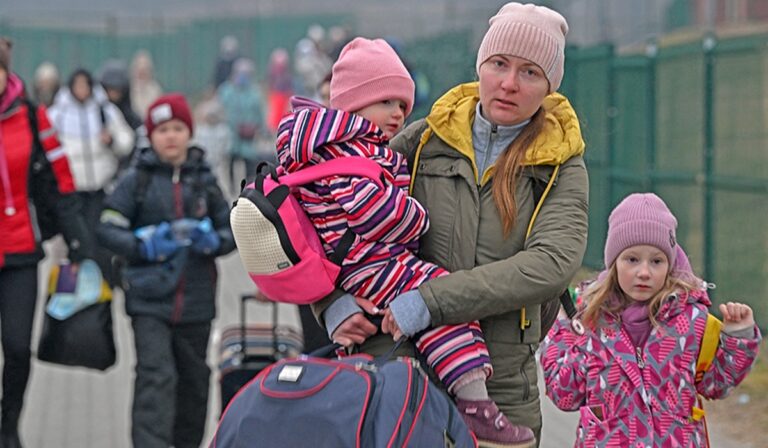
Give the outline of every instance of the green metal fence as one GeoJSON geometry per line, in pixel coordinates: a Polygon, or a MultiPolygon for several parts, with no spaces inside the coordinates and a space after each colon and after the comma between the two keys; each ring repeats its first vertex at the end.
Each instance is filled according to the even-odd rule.
{"type": "MultiPolygon", "coordinates": [[[[708,36],[670,46],[650,42],[641,53],[620,54],[610,45],[567,49],[566,74],[561,91],[569,97],[580,118],[587,147],[586,159],[590,175],[590,234],[584,265],[600,269],[609,211],[625,196],[634,191],[655,191],[665,199],[679,220],[679,237],[698,273],[719,286],[712,296],[717,300],[739,299],[753,305],[763,326],[768,325],[768,206],[768,33],[727,39],[708,36]]],[[[209,83],[220,37],[230,33],[240,39],[244,54],[255,59],[262,75],[271,49],[280,45],[291,50],[310,24],[332,25],[348,23],[346,16],[325,16],[252,18],[196,22],[171,29],[160,26],[153,34],[129,36],[12,27],[0,22],[0,33],[17,38],[14,67],[27,80],[42,60],[53,60],[65,74],[78,65],[96,69],[106,57],[129,59],[138,48],[148,49],[155,59],[158,77],[166,89],[196,94],[209,83]]],[[[429,81],[429,97],[414,110],[413,119],[426,115],[433,101],[454,85],[474,79],[475,44],[470,30],[453,30],[440,35],[406,43],[403,58],[429,81]]]]}
{"type": "Polygon", "coordinates": [[[35,68],[44,61],[51,61],[57,66],[64,79],[77,67],[83,67],[96,72],[107,58],[115,58],[130,61],[137,49],[147,49],[152,56],[155,66],[156,77],[166,90],[177,90],[193,96],[205,89],[211,81],[220,39],[226,35],[238,37],[242,54],[255,60],[258,73],[263,76],[272,49],[283,46],[291,53],[296,43],[306,35],[307,28],[314,23],[327,27],[347,23],[349,18],[342,14],[317,16],[255,17],[232,19],[202,20],[176,26],[165,25],[159,22],[154,25],[156,29],[149,34],[123,35],[116,33],[106,20],[104,26],[105,32],[87,32],[22,26],[0,21],[0,35],[9,35],[15,40],[14,57],[14,70],[26,80],[31,81],[35,68]]]}
{"type": "Polygon", "coordinates": [[[768,323],[768,199],[768,78],[766,71],[768,60],[768,34],[726,39],[705,36],[692,42],[670,46],[648,45],[642,54],[618,55],[609,45],[590,48],[570,48],[567,54],[566,82],[562,90],[570,98],[580,117],[587,146],[586,160],[590,175],[590,233],[585,265],[600,268],[609,211],[628,193],[636,191],[654,191],[664,198],[679,220],[679,240],[690,256],[695,271],[719,287],[713,293],[716,301],[741,300],[753,306],[763,327],[768,323]]]}

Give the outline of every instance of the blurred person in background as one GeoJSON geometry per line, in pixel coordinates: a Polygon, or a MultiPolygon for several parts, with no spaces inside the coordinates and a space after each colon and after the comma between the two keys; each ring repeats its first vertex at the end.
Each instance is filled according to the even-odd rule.
{"type": "Polygon", "coordinates": [[[223,84],[230,79],[234,62],[241,57],[238,38],[230,35],[226,35],[220,40],[219,47],[219,52],[214,67],[213,84],[215,88],[219,88],[223,84]]]}
{"type": "MultiPolygon", "coordinates": [[[[487,382],[489,395],[499,407],[459,407],[462,413],[479,412],[493,420],[502,412],[511,422],[534,429],[537,440],[541,440],[541,412],[535,355],[541,334],[540,306],[562,294],[581,263],[587,240],[588,179],[583,157],[585,147],[576,113],[566,98],[556,92],[563,79],[566,20],[558,13],[546,7],[509,2],[492,19],[478,50],[475,65],[479,81],[455,86],[436,101],[426,119],[415,121],[392,140],[391,146],[411,160],[412,194],[429,212],[430,229],[421,240],[419,256],[451,271],[393,299],[384,320],[383,330],[396,334],[415,334],[430,326],[480,320],[495,373],[487,382]],[[535,186],[542,183],[548,188],[542,195],[543,202],[528,233],[535,207],[535,186]]],[[[336,295],[313,306],[336,342],[359,345],[362,352],[380,354],[391,348],[392,339],[376,334],[377,328],[366,317],[354,297],[336,295]]]]}
{"type": "Polygon", "coordinates": [[[53,63],[47,61],[40,64],[35,71],[32,90],[33,98],[37,103],[46,107],[50,107],[54,100],[56,94],[60,87],[60,78],[58,70],[53,63]]]}
{"type": "MultiPolygon", "coordinates": [[[[81,68],[74,71],[70,77],[66,87],[61,88],[49,112],[51,121],[58,133],[73,174],[77,193],[83,204],[83,211],[89,230],[94,232],[98,223],[106,188],[110,187],[116,177],[119,158],[128,156],[133,148],[134,140],[134,133],[128,125],[119,109],[109,101],[103,88],[94,82],[92,75],[86,70],[81,68]]],[[[114,287],[114,281],[110,252],[101,247],[96,247],[95,258],[105,279],[114,287]]]]}
{"type": "Polygon", "coordinates": [[[349,32],[347,26],[332,26],[328,32],[328,56],[332,61],[336,61],[345,45],[350,41],[349,32]]]}
{"type": "Polygon", "coordinates": [[[323,79],[320,83],[317,89],[320,104],[327,108],[330,108],[330,92],[331,88],[332,72],[329,72],[323,79]]]}
{"type": "Polygon", "coordinates": [[[128,69],[124,62],[112,58],[104,63],[99,73],[99,80],[101,85],[104,89],[109,100],[113,104],[118,108],[126,122],[134,132],[134,144],[132,150],[126,155],[122,156],[118,156],[118,175],[124,171],[129,165],[137,147],[138,136],[145,134],[142,121],[133,109],[130,96],[130,82],[128,73],[128,69]]]}
{"type": "Polygon", "coordinates": [[[206,159],[217,179],[224,179],[228,157],[228,151],[231,145],[232,135],[226,120],[226,114],[214,91],[210,90],[204,94],[204,98],[195,109],[195,120],[196,126],[193,143],[205,150],[206,154],[206,159]]]}
{"type": "Polygon", "coordinates": [[[244,164],[246,180],[255,178],[256,164],[261,160],[274,160],[274,148],[271,154],[257,151],[257,140],[265,137],[265,130],[263,101],[258,88],[254,83],[255,65],[250,59],[240,58],[233,65],[231,76],[229,80],[222,84],[218,91],[218,97],[225,110],[232,137],[229,153],[229,178],[231,191],[239,191],[240,178],[235,175],[236,165],[244,164]]]}
{"type": "Polygon", "coordinates": [[[325,53],[320,50],[316,42],[309,38],[303,38],[297,42],[294,53],[294,69],[299,78],[298,86],[299,92],[296,92],[300,95],[316,101],[318,100],[317,87],[325,76],[331,71],[332,61],[325,53]]]}
{"type": "Polygon", "coordinates": [[[65,155],[43,105],[36,108],[23,97],[24,85],[20,78],[11,71],[11,41],[0,37],[0,199],[3,205],[0,220],[0,323],[3,358],[0,445],[4,448],[21,448],[18,427],[31,368],[31,340],[38,290],[38,263],[45,257],[41,245],[44,234],[62,233],[68,245],[68,259],[75,264],[92,255],[92,238],[82,217],[79,200],[74,193],[74,184],[65,155]],[[53,227],[44,229],[38,217],[46,218],[53,227]]]}
{"type": "Polygon", "coordinates": [[[126,123],[135,131],[142,125],[142,121],[137,113],[133,110],[130,93],[131,91],[128,69],[124,62],[114,59],[107,61],[103,64],[98,76],[100,83],[104,89],[108,99],[113,104],[120,110],[126,123]]]}
{"type": "Polygon", "coordinates": [[[150,104],[156,100],[163,92],[162,88],[154,76],[154,65],[150,53],[146,50],[141,49],[136,52],[131,62],[130,73],[130,96],[132,109],[140,117],[144,117],[150,104]]]}
{"type": "MultiPolygon", "coordinates": [[[[190,109],[183,95],[174,93],[161,96],[150,107],[144,123],[152,146],[143,148],[132,165],[106,200],[97,234],[101,243],[126,257],[129,267],[140,268],[139,281],[157,274],[163,284],[141,289],[136,283],[126,290],[126,312],[130,316],[136,352],[135,381],[132,411],[132,443],[136,448],[198,448],[205,432],[210,375],[206,359],[212,321],[216,310],[215,296],[218,277],[215,258],[235,250],[234,240],[229,224],[229,208],[204,157],[204,151],[189,144],[194,130],[190,109]],[[139,187],[143,193],[138,201],[139,187]]],[[[124,279],[130,281],[138,280],[126,271],[124,279]]]]}
{"type": "Polygon", "coordinates": [[[292,94],[293,88],[293,77],[290,65],[290,60],[288,52],[283,48],[277,48],[271,52],[267,73],[268,101],[268,116],[267,123],[270,133],[275,134],[280,120],[289,110],[289,100],[292,94]]]}

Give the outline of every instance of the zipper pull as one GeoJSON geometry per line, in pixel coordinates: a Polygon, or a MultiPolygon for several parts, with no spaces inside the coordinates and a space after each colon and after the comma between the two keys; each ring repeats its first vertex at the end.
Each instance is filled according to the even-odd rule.
{"type": "Polygon", "coordinates": [[[645,365],[643,357],[642,350],[640,347],[636,347],[636,357],[639,369],[643,369],[645,365]]]}
{"type": "Polygon", "coordinates": [[[180,178],[180,167],[174,167],[174,169],[172,177],[172,182],[173,184],[177,184],[179,182],[180,178]]]}

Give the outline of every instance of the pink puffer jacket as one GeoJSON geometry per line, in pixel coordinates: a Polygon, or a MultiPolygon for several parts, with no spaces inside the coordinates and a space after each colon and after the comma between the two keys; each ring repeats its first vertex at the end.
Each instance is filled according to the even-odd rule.
{"type": "Polygon", "coordinates": [[[698,393],[709,399],[721,398],[742,381],[755,361],[761,336],[756,326],[752,337],[744,339],[722,334],[713,364],[699,383],[694,383],[695,367],[711,301],[704,291],[674,294],[665,300],[656,316],[660,326],[653,329],[644,347],[637,350],[615,316],[605,316],[606,324],[596,332],[588,331],[583,335],[574,334],[567,320],[558,321],[541,345],[541,360],[548,395],[559,408],[566,411],[580,411],[580,417],[574,447],[704,447],[706,442],[703,420],[693,421],[691,417],[698,393]]]}

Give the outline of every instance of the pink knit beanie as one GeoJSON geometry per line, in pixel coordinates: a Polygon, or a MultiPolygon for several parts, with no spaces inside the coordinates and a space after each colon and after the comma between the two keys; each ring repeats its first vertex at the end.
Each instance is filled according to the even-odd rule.
{"type": "Polygon", "coordinates": [[[565,37],[568,31],[568,24],[563,16],[547,7],[511,2],[503,6],[496,15],[489,20],[490,26],[482,41],[478,51],[476,69],[478,73],[482,64],[491,57],[498,54],[505,54],[527,59],[542,68],[549,83],[549,94],[559,89],[563,77],[564,64],[565,37]]]}
{"type": "Polygon", "coordinates": [[[608,220],[608,230],[604,253],[605,267],[609,269],[621,252],[630,247],[637,245],[648,245],[656,247],[664,252],[668,259],[670,267],[675,266],[677,251],[676,231],[677,221],[661,198],[651,193],[637,193],[627,196],[611,213],[608,220]]]}
{"type": "Polygon", "coordinates": [[[406,118],[410,113],[414,103],[415,85],[407,70],[397,54],[387,42],[381,39],[371,40],[359,37],[347,44],[342,50],[338,59],[332,68],[332,75],[330,89],[330,104],[332,108],[350,112],[354,112],[377,102],[392,98],[400,99],[406,103],[406,118]]]}

